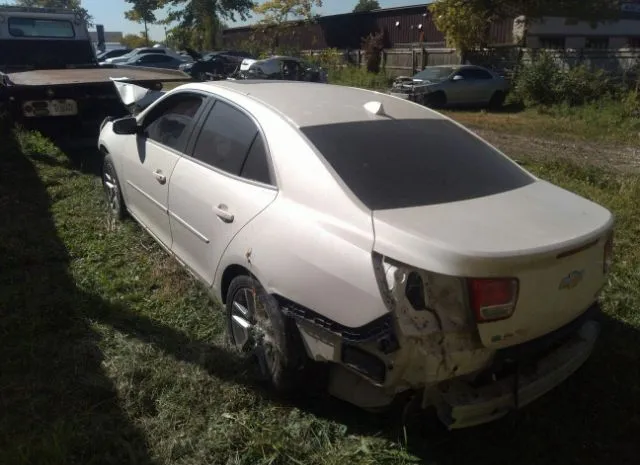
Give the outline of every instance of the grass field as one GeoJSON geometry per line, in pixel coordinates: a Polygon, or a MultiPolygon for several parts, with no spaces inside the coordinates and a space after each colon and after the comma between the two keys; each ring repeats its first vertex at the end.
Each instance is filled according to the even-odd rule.
{"type": "Polygon", "coordinates": [[[274,398],[261,387],[251,365],[228,349],[224,340],[219,309],[194,282],[131,220],[118,225],[108,221],[99,180],[89,167],[97,164],[74,165],[48,141],[36,134],[19,132],[4,136],[0,158],[0,400],[0,463],[9,465],[64,464],[392,464],[423,463],[444,465],[535,464],[636,464],[640,424],[640,176],[567,163],[520,160],[536,174],[610,207],[617,215],[616,261],[603,301],[605,311],[601,341],[589,362],[562,386],[511,418],[473,429],[448,433],[430,427],[428,418],[418,417],[403,425],[396,414],[374,417],[331,398],[318,397],[289,400],[274,398]]]}

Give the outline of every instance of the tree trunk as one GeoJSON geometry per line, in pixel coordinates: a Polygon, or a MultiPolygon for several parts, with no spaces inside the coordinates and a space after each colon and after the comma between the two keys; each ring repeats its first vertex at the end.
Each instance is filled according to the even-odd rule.
{"type": "Polygon", "coordinates": [[[149,44],[149,40],[148,27],[146,19],[144,20],[145,36],[146,45],[148,48],[149,44]]]}

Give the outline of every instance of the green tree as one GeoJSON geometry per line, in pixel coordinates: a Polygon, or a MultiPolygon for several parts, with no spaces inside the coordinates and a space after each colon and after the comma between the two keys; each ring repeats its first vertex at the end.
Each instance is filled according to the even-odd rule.
{"type": "Polygon", "coordinates": [[[79,13],[87,24],[88,28],[94,26],[93,18],[86,9],[81,6],[81,0],[16,0],[16,5],[28,7],[57,8],[64,8],[73,10],[79,13]]]}
{"type": "Polygon", "coordinates": [[[380,7],[379,2],[376,0],[359,0],[359,1],[356,5],[353,10],[354,13],[361,12],[366,12],[381,8],[380,7]]]}
{"type": "Polygon", "coordinates": [[[157,42],[152,41],[148,41],[146,36],[144,32],[140,34],[128,34],[124,35],[120,42],[120,43],[128,48],[132,49],[147,46],[153,45],[157,42]]]}
{"type": "Polygon", "coordinates": [[[223,20],[235,21],[237,17],[242,20],[246,20],[249,16],[254,5],[254,0],[126,0],[133,5],[132,10],[155,12],[160,9],[167,8],[168,12],[165,18],[157,22],[180,28],[180,33],[175,35],[175,39],[184,40],[189,34],[191,42],[180,45],[194,45],[198,48],[214,47],[221,39],[221,33],[223,26],[223,20]]]}
{"type": "Polygon", "coordinates": [[[124,0],[128,3],[132,4],[132,8],[124,13],[125,18],[136,23],[142,23],[144,26],[144,36],[147,47],[149,44],[148,25],[157,22],[155,11],[159,8],[159,4],[158,0],[124,0]]]}
{"type": "Polygon", "coordinates": [[[262,17],[258,24],[257,31],[266,37],[270,44],[270,48],[272,53],[279,47],[280,39],[288,34],[295,24],[291,20],[304,21],[309,22],[315,20],[316,16],[313,11],[314,7],[322,7],[322,0],[268,0],[252,8],[254,12],[262,17]]]}
{"type": "Polygon", "coordinates": [[[526,22],[534,21],[546,15],[561,16],[590,21],[594,24],[616,18],[620,11],[620,0],[436,0],[428,7],[433,15],[435,25],[444,33],[449,43],[463,52],[474,47],[486,45],[488,41],[492,23],[503,19],[524,16],[526,22]]]}

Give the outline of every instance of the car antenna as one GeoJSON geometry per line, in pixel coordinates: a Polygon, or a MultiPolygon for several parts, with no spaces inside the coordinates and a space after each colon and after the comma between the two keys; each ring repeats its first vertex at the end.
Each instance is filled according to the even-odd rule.
{"type": "Polygon", "coordinates": [[[364,108],[370,113],[379,116],[388,116],[385,112],[384,107],[382,103],[378,101],[371,101],[364,104],[364,108]]]}

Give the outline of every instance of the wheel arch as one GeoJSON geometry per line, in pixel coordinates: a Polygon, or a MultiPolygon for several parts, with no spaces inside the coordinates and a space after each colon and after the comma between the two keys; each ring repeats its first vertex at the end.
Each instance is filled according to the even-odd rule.
{"type": "Polygon", "coordinates": [[[231,283],[236,277],[241,276],[248,276],[252,277],[257,280],[257,277],[252,273],[245,267],[241,265],[235,264],[229,264],[225,269],[222,275],[220,285],[220,296],[223,304],[226,304],[227,296],[231,283]]]}

